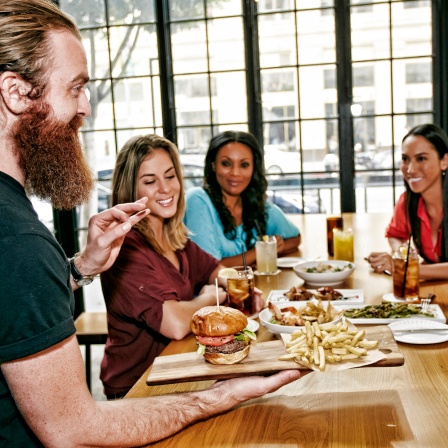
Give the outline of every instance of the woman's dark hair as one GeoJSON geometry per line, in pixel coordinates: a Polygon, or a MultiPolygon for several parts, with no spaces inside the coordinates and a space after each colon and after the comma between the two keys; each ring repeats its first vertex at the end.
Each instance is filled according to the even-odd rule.
{"type": "Polygon", "coordinates": [[[438,153],[440,159],[442,159],[444,155],[448,153],[448,139],[447,135],[443,129],[438,126],[434,124],[421,124],[423,125],[418,125],[409,130],[409,132],[403,137],[402,143],[404,143],[407,138],[411,136],[422,136],[432,144],[438,153]]]}
{"type": "MultiPolygon", "coordinates": [[[[431,143],[438,154],[440,161],[448,151],[448,137],[444,130],[435,124],[422,124],[414,127],[403,137],[402,144],[411,136],[421,136],[431,143]]],[[[411,228],[412,237],[420,255],[428,262],[431,262],[423,252],[420,235],[420,221],[417,215],[417,212],[420,195],[411,191],[407,182],[405,182],[406,192],[406,207],[411,228]]],[[[448,193],[447,191],[448,185],[444,171],[442,176],[443,190],[443,236],[442,251],[440,261],[448,261],[448,193]]]]}
{"type": "Polygon", "coordinates": [[[220,186],[217,180],[213,165],[220,149],[227,144],[237,142],[245,145],[251,150],[253,157],[253,174],[250,182],[247,188],[241,194],[243,214],[242,212],[243,225],[243,229],[246,234],[246,245],[248,249],[254,246],[253,239],[253,230],[266,234],[266,221],[265,204],[267,185],[264,169],[263,153],[260,146],[254,136],[250,133],[239,131],[225,131],[215,136],[211,139],[205,159],[204,176],[204,182],[203,187],[210,197],[218,213],[224,228],[225,236],[229,239],[235,239],[236,235],[236,223],[230,212],[224,203],[222,191],[220,186]]]}

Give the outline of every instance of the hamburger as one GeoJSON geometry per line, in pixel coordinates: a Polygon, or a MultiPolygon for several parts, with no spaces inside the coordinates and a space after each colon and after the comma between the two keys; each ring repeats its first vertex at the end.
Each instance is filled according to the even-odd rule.
{"type": "Polygon", "coordinates": [[[196,311],[192,317],[190,327],[193,333],[197,335],[198,347],[197,353],[204,356],[205,360],[213,364],[234,364],[240,362],[248,355],[250,348],[250,341],[256,339],[255,334],[247,328],[248,322],[247,317],[241,312],[235,309],[224,306],[207,306],[196,311]]]}

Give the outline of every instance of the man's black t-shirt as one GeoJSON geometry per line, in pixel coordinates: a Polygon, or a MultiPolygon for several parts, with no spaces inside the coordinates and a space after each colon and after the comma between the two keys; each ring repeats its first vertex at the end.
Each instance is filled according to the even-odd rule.
{"type": "MultiPolygon", "coordinates": [[[[70,283],[70,274],[68,262],[64,252],[52,234],[39,220],[22,186],[16,180],[0,171],[0,364],[22,358],[37,353],[58,343],[75,333],[73,316],[74,306],[74,298],[70,283]]],[[[0,446],[23,447],[42,446],[27,425],[15,403],[2,372],[0,372],[0,446]]]]}

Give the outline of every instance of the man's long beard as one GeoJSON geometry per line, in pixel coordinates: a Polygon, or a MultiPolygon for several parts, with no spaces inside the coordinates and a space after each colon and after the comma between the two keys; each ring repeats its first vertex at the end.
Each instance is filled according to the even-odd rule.
{"type": "Polygon", "coordinates": [[[29,193],[52,203],[55,208],[68,210],[87,201],[92,191],[94,184],[94,179],[85,159],[78,133],[83,121],[82,117],[76,116],[68,123],[62,123],[53,118],[49,106],[41,104],[21,117],[13,132],[15,139],[19,164],[25,174],[25,187],[29,193]]]}

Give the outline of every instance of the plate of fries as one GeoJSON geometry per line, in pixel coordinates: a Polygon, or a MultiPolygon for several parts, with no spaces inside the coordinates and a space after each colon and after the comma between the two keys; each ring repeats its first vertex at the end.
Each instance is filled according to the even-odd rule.
{"type": "Polygon", "coordinates": [[[327,303],[320,300],[311,300],[306,302],[295,302],[277,303],[269,302],[268,307],[260,312],[259,317],[261,324],[273,333],[279,335],[282,333],[291,333],[301,327],[305,327],[306,322],[315,322],[319,324],[335,323],[341,320],[343,312],[337,307],[332,305],[329,300],[327,303]]]}
{"type": "Polygon", "coordinates": [[[366,332],[358,329],[346,321],[341,321],[337,323],[322,324],[307,322],[304,328],[295,331],[290,334],[281,334],[287,353],[278,358],[285,361],[292,360],[315,371],[341,370],[368,365],[385,358],[384,354],[377,349],[379,341],[375,340],[369,340],[365,338],[366,332]]]}

